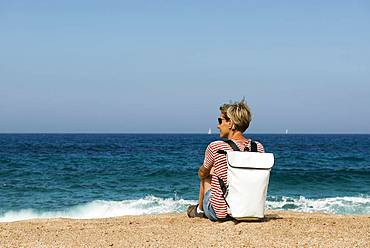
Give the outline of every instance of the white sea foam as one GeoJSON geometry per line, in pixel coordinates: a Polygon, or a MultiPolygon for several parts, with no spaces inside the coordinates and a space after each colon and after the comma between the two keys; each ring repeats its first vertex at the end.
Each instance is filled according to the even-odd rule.
{"type": "Polygon", "coordinates": [[[322,212],[338,214],[370,214],[370,196],[346,197],[335,197],[329,198],[311,199],[302,196],[298,197],[284,197],[276,198],[272,197],[272,199],[267,202],[267,209],[276,210],[286,210],[304,212],[322,212]]]}
{"type": "MultiPolygon", "coordinates": [[[[0,216],[0,222],[9,222],[23,220],[45,218],[64,218],[81,219],[104,218],[129,215],[141,215],[167,213],[176,213],[185,212],[188,205],[197,203],[196,201],[190,200],[166,198],[166,199],[153,196],[148,196],[144,198],[135,200],[111,201],[98,200],[88,203],[79,205],[60,211],[48,211],[42,212],[32,209],[25,209],[17,211],[9,211],[0,216]]],[[[301,196],[299,197],[270,197],[266,204],[266,208],[270,210],[284,210],[304,212],[324,212],[338,214],[370,214],[370,196],[346,197],[337,197],[329,198],[311,199],[301,196]]]]}
{"type": "Polygon", "coordinates": [[[104,218],[128,215],[143,215],[152,214],[169,213],[184,212],[189,204],[194,204],[196,201],[185,200],[181,199],[175,200],[171,198],[167,199],[160,198],[153,196],[148,196],[144,198],[136,200],[110,201],[98,200],[88,203],[75,206],[62,211],[54,211],[42,212],[31,209],[26,209],[18,211],[9,211],[2,215],[0,215],[0,222],[7,222],[31,219],[50,218],[64,218],[81,219],[104,218]]]}

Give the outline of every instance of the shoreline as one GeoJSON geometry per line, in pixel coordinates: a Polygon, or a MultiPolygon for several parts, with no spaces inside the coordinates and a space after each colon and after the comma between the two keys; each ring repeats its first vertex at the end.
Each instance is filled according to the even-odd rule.
{"type": "Polygon", "coordinates": [[[186,213],[114,217],[102,219],[68,219],[64,218],[48,219],[37,219],[0,223],[0,247],[207,247],[211,246],[216,247],[300,247],[304,246],[311,247],[370,247],[370,215],[339,215],[320,213],[307,213],[283,211],[267,211],[265,221],[236,222],[231,221],[220,223],[198,218],[190,219],[186,216],[186,213]]]}

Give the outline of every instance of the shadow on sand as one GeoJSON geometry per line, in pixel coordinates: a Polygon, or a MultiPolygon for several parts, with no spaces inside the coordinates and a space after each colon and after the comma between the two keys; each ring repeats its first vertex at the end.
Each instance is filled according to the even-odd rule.
{"type": "Polygon", "coordinates": [[[234,222],[234,224],[244,223],[257,222],[268,222],[272,220],[283,219],[283,218],[276,214],[266,214],[264,218],[253,218],[255,217],[250,218],[246,218],[242,220],[239,220],[233,219],[230,221],[234,222]]]}

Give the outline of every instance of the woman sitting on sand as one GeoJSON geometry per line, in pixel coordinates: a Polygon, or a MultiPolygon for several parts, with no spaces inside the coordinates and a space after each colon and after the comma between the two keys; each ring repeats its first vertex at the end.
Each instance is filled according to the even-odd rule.
{"type": "MultiPolygon", "coordinates": [[[[227,206],[219,182],[219,178],[222,179],[225,184],[227,184],[227,163],[225,155],[217,153],[218,150],[225,150],[223,151],[234,150],[225,142],[221,140],[212,142],[208,145],[205,154],[203,165],[199,168],[198,175],[200,179],[200,184],[198,204],[189,206],[187,212],[187,213],[190,218],[197,217],[205,217],[213,221],[226,220],[228,216],[227,206]]],[[[251,112],[244,100],[231,104],[225,104],[220,107],[220,115],[217,127],[220,131],[220,138],[231,140],[238,146],[241,151],[243,151],[247,148],[251,152],[251,139],[244,138],[243,134],[247,129],[251,121],[251,112]]],[[[264,152],[264,148],[262,144],[258,142],[254,142],[257,144],[257,152],[264,152]]]]}

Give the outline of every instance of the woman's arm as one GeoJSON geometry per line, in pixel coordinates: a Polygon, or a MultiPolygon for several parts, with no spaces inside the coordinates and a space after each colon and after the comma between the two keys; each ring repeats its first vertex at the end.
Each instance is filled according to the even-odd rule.
{"type": "Polygon", "coordinates": [[[203,165],[199,168],[198,173],[198,175],[200,179],[202,179],[206,178],[210,176],[210,173],[212,169],[212,167],[210,168],[203,167],[205,166],[203,165]]]}

